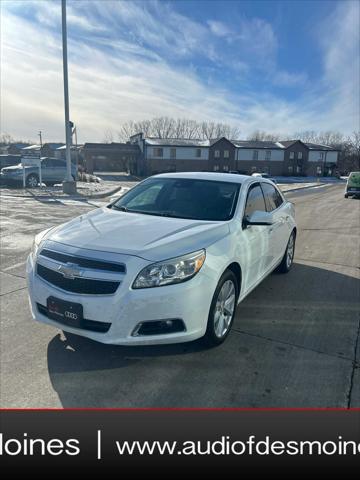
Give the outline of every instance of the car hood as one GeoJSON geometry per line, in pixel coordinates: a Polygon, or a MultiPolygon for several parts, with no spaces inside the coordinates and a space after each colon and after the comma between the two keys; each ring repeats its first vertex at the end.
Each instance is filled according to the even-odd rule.
{"type": "MultiPolygon", "coordinates": [[[[10,166],[2,168],[1,171],[5,173],[9,172],[18,171],[16,170],[22,171],[22,166],[21,164],[17,164],[19,165],[10,166]]],[[[24,167],[27,168],[29,167],[24,167]]]]}
{"type": "Polygon", "coordinates": [[[52,230],[47,239],[56,242],[79,248],[133,255],[152,261],[156,261],[174,257],[207,247],[229,233],[229,226],[227,222],[219,222],[203,221],[156,216],[117,211],[105,207],[94,210],[52,230]]]}

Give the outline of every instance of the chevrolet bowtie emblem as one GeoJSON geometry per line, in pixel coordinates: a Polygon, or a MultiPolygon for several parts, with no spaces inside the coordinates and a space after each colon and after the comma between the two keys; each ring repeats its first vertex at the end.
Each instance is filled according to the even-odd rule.
{"type": "Polygon", "coordinates": [[[82,275],[82,271],[74,264],[68,263],[65,265],[60,265],[58,268],[58,272],[62,274],[65,278],[69,279],[73,279],[82,275]]]}

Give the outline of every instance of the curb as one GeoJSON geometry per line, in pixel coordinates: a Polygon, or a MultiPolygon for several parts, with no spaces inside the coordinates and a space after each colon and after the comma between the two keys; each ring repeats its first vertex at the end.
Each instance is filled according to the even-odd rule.
{"type": "MultiPolygon", "coordinates": [[[[280,188],[283,193],[290,193],[305,189],[316,188],[321,186],[325,186],[330,185],[332,184],[324,183],[319,183],[319,184],[308,186],[299,187],[292,189],[286,190],[282,190],[280,186],[280,188]]],[[[280,185],[279,183],[278,185],[280,185]]]]}
{"type": "Polygon", "coordinates": [[[11,194],[2,194],[1,196],[5,197],[7,196],[11,197],[26,198],[33,198],[41,200],[42,198],[47,199],[45,198],[60,199],[70,199],[79,200],[84,199],[88,200],[95,199],[105,198],[114,194],[121,190],[124,187],[120,186],[111,190],[94,194],[88,195],[83,195],[79,194],[75,195],[62,195],[50,194],[52,193],[42,195],[30,194],[25,195],[11,194]]]}

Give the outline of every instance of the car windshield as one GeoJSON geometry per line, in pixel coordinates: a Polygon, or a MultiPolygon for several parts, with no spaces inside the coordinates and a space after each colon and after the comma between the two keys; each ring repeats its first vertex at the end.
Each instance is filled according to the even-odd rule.
{"type": "Polygon", "coordinates": [[[352,185],[360,186],[360,172],[354,172],[350,175],[348,183],[352,185]]]}
{"type": "Polygon", "coordinates": [[[129,212],[133,212],[151,215],[201,220],[224,221],[231,219],[235,209],[240,187],[240,183],[177,178],[150,178],[132,189],[111,206],[111,208],[129,212]]]}

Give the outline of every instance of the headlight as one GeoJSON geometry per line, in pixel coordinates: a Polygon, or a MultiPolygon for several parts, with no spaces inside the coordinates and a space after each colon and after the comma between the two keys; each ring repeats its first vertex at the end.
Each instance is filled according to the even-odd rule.
{"type": "Polygon", "coordinates": [[[139,273],[132,286],[135,289],[157,287],[184,282],[196,275],[201,268],[205,260],[206,256],[205,250],[201,250],[190,254],[160,262],[152,264],[146,267],[139,273]]]}
{"type": "Polygon", "coordinates": [[[46,236],[54,227],[52,227],[43,231],[36,235],[33,242],[32,247],[31,253],[34,260],[36,260],[38,252],[39,252],[39,248],[41,245],[46,236]]]}

